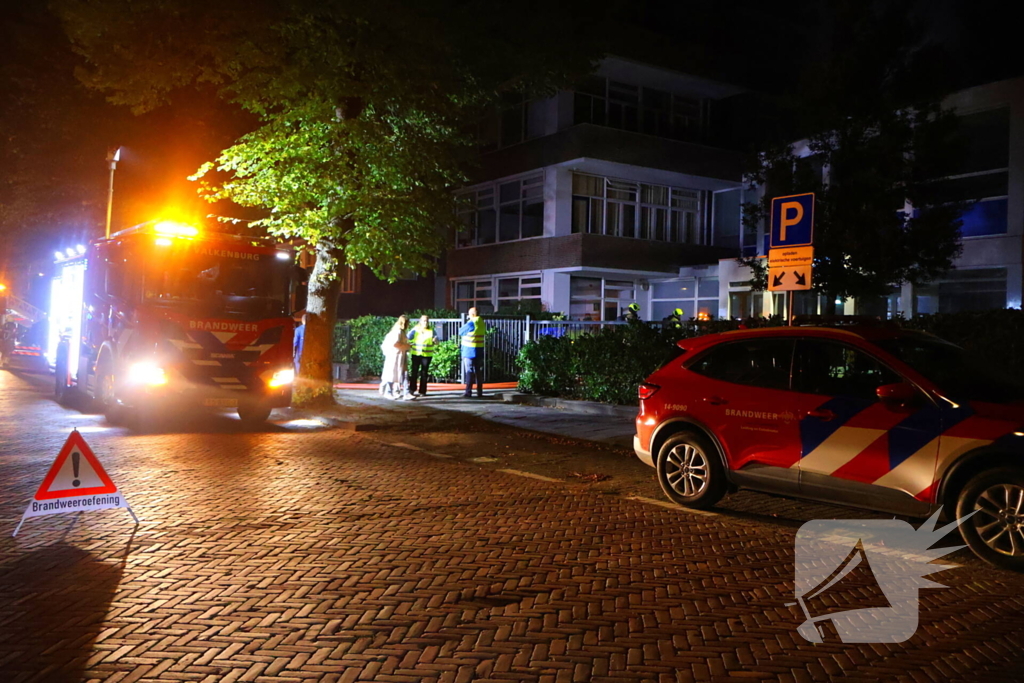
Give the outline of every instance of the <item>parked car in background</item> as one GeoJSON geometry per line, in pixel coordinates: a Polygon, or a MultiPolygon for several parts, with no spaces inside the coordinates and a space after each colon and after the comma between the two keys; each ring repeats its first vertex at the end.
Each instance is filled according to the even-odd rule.
{"type": "Polygon", "coordinates": [[[960,526],[965,541],[978,556],[998,566],[1024,571],[1024,389],[992,372],[964,350],[929,334],[879,325],[842,328],[794,327],[736,331],[680,340],[681,354],[651,375],[639,388],[640,404],[634,448],[639,458],[656,469],[661,488],[672,501],[694,508],[709,508],[730,490],[743,488],[921,518],[941,509],[949,519],[976,513],[960,526]]]}
{"type": "Polygon", "coordinates": [[[10,370],[45,373],[50,370],[44,352],[46,336],[46,322],[39,322],[28,329],[14,325],[4,330],[0,338],[0,368],[10,370]]]}

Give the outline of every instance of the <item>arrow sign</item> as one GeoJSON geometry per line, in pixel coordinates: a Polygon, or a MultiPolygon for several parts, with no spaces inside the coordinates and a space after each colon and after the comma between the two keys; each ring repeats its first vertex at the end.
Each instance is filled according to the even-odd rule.
{"type": "Polygon", "coordinates": [[[768,291],[786,291],[809,290],[812,286],[812,264],[796,266],[789,265],[785,267],[773,267],[770,263],[768,275],[768,291]]]}

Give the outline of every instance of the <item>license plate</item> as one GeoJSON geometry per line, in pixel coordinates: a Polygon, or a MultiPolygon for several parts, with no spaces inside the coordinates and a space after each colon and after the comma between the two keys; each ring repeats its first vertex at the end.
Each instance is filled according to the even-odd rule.
{"type": "Polygon", "coordinates": [[[238,399],[226,398],[207,398],[203,400],[203,405],[209,407],[220,407],[229,408],[238,406],[238,399]]]}

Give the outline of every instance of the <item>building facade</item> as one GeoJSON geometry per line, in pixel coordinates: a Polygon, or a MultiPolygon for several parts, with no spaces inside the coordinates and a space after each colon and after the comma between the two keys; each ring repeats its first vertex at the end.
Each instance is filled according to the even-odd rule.
{"type": "MultiPolygon", "coordinates": [[[[473,182],[460,192],[459,229],[435,276],[386,286],[362,268],[343,287],[338,313],[344,318],[369,313],[392,315],[420,308],[478,309],[485,313],[542,311],[559,312],[574,320],[617,320],[633,301],[640,305],[642,319],[660,320],[679,307],[686,318],[740,318],[789,314],[785,295],[750,290],[751,273],[736,257],[764,254],[765,229],[751,230],[742,225],[742,204],[757,198],[743,183],[741,154],[729,148],[728,139],[738,137],[720,122],[734,117],[747,95],[737,87],[611,56],[579,88],[536,101],[510,101],[485,132],[485,144],[473,182]]],[[[950,273],[933,283],[895,287],[886,298],[837,301],[837,313],[893,316],[1021,306],[1024,274],[1024,77],[958,91],[943,102],[959,116],[970,152],[956,173],[940,180],[951,201],[970,201],[963,218],[963,250],[950,273]]],[[[822,297],[808,291],[794,294],[793,314],[814,314],[829,309],[822,297]]]]}
{"type": "Polygon", "coordinates": [[[362,268],[340,297],[340,316],[412,310],[431,296],[434,307],[465,311],[474,306],[486,313],[502,311],[553,311],[577,320],[616,320],[634,300],[642,306],[642,318],[661,318],[678,306],[689,316],[719,316],[717,272],[719,259],[736,258],[740,248],[739,214],[743,159],[738,152],[714,146],[716,104],[741,92],[740,88],[618,58],[606,58],[580,88],[535,101],[510,101],[486,127],[480,162],[471,184],[459,192],[461,229],[440,264],[436,279],[424,278],[398,289],[377,287],[371,275],[362,268]],[[681,269],[695,268],[699,276],[681,275],[681,269]]]}
{"type": "MultiPolygon", "coordinates": [[[[894,288],[890,295],[876,300],[849,300],[838,303],[837,312],[883,316],[929,314],[1021,306],[1024,256],[1024,78],[1015,78],[961,90],[948,96],[942,103],[960,118],[961,129],[967,141],[968,154],[954,174],[939,180],[950,201],[969,201],[962,218],[962,254],[955,260],[954,269],[938,281],[894,288]]],[[[749,291],[750,270],[730,258],[719,263],[721,285],[720,314],[733,318],[754,315],[786,314],[784,296],[749,291]]],[[[794,313],[820,313],[826,302],[812,293],[797,293],[794,298],[794,313]]],[[[762,244],[763,230],[746,238],[745,244],[762,244]]]]}

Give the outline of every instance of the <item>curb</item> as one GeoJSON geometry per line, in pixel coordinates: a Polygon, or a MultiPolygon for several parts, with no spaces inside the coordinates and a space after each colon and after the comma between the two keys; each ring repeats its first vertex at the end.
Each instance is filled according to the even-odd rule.
{"type": "Polygon", "coordinates": [[[638,408],[630,406],[618,406],[586,401],[582,401],[517,393],[502,393],[501,397],[504,402],[522,405],[550,408],[576,414],[609,416],[633,421],[638,412],[638,408]]]}

